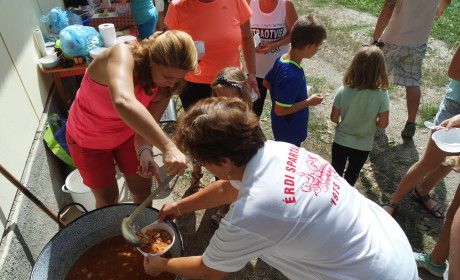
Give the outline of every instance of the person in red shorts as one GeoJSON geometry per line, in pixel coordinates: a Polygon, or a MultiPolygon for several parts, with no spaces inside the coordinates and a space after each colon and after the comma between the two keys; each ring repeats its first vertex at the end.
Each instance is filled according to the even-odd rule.
{"type": "Polygon", "coordinates": [[[172,90],[187,73],[197,69],[197,52],[192,39],[187,33],[180,31],[155,32],[150,38],[134,44],[128,43],[114,45],[100,55],[89,65],[70,111],[67,127],[67,140],[71,156],[83,179],[84,184],[90,187],[95,197],[97,208],[117,203],[119,194],[116,178],[114,159],[124,175],[134,203],[141,203],[150,193],[153,175],[160,181],[159,168],[153,159],[152,145],[160,149],[163,155],[163,161],[168,174],[182,175],[187,167],[185,157],[157,124],[169,102],[172,90]]]}

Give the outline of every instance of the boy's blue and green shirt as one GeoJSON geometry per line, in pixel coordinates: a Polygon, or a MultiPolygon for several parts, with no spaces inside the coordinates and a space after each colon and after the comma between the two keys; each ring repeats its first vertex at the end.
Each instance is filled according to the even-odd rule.
{"type": "Polygon", "coordinates": [[[294,104],[308,98],[307,86],[307,82],[303,68],[297,63],[293,61],[283,59],[281,54],[276,60],[273,66],[264,78],[270,83],[271,89],[270,93],[272,101],[271,117],[272,123],[272,128],[274,135],[276,141],[281,141],[291,143],[297,145],[306,139],[308,132],[308,128],[309,108],[302,109],[292,114],[284,116],[277,116],[274,112],[275,104],[284,107],[290,107],[294,104]]]}

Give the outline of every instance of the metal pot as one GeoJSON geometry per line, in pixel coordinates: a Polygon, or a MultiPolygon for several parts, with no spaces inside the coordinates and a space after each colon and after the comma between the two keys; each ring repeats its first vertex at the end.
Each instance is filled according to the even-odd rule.
{"type": "MultiPolygon", "coordinates": [[[[61,230],[48,242],[38,257],[31,274],[31,279],[36,280],[63,280],[72,266],[82,254],[98,243],[108,238],[116,236],[121,234],[121,222],[123,218],[129,215],[136,209],[138,205],[132,204],[120,204],[97,209],[79,217],[61,230]]],[[[134,220],[141,228],[151,223],[157,219],[159,210],[149,207],[143,210],[134,220]]],[[[184,255],[184,250],[182,238],[176,224],[172,223],[176,235],[176,239],[170,251],[173,257],[180,257],[184,255]]]]}

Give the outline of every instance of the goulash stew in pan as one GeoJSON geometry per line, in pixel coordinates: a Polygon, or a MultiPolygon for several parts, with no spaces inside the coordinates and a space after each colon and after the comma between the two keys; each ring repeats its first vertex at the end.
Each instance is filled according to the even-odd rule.
{"type": "MultiPolygon", "coordinates": [[[[119,280],[132,279],[141,280],[145,279],[166,280],[171,280],[176,277],[172,274],[164,272],[155,278],[144,273],[143,260],[144,256],[139,252],[133,246],[126,242],[122,236],[115,236],[99,243],[92,247],[81,256],[74,264],[67,275],[65,280],[77,280],[82,279],[89,280],[119,280]]],[[[165,253],[164,257],[171,257],[170,253],[165,253]]]]}

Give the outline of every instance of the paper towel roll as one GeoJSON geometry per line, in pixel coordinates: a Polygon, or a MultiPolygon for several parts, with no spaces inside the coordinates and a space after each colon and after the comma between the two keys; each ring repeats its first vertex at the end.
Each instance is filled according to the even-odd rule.
{"type": "Polygon", "coordinates": [[[110,23],[105,23],[107,24],[102,24],[98,26],[99,32],[100,33],[104,43],[104,47],[110,47],[115,43],[116,39],[116,33],[115,29],[114,24],[110,23]]]}
{"type": "Polygon", "coordinates": [[[163,12],[164,10],[164,1],[162,0],[155,0],[154,3],[155,7],[158,12],[163,12]]]}
{"type": "Polygon", "coordinates": [[[41,53],[42,57],[47,55],[46,48],[43,36],[40,30],[41,29],[36,29],[35,31],[34,29],[33,35],[36,43],[41,53]]]}
{"type": "Polygon", "coordinates": [[[111,6],[111,1],[109,0],[104,0],[102,1],[103,3],[103,8],[110,8],[111,6]]]}

